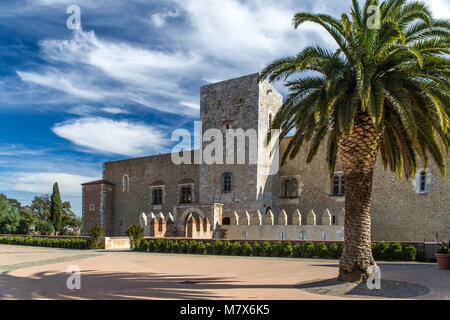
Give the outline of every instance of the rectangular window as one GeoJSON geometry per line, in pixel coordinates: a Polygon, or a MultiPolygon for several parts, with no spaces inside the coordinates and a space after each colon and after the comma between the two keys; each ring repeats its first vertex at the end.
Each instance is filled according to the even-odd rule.
{"type": "Polygon", "coordinates": [[[190,186],[183,186],[181,189],[181,196],[180,203],[192,203],[192,187],[190,186]]]}
{"type": "Polygon", "coordinates": [[[332,195],[335,196],[344,196],[345,192],[345,183],[344,176],[342,175],[336,175],[333,177],[332,184],[332,195]]]}
{"type": "Polygon", "coordinates": [[[163,197],[162,188],[153,188],[152,193],[152,200],[153,200],[152,204],[156,205],[164,203],[163,202],[163,197]]]}
{"type": "Polygon", "coordinates": [[[90,211],[94,211],[95,210],[95,206],[96,205],[92,204],[90,206],[90,211]]]}

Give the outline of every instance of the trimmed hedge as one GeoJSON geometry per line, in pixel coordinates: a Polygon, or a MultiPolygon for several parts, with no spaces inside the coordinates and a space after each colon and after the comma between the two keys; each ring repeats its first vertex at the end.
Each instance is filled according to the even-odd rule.
{"type": "MultiPolygon", "coordinates": [[[[213,243],[191,240],[181,240],[179,243],[177,240],[167,239],[147,240],[146,238],[136,250],[140,251],[149,252],[186,253],[195,254],[247,256],[279,257],[314,258],[328,258],[337,259],[342,255],[343,249],[343,245],[333,243],[328,245],[323,242],[314,244],[313,242],[307,241],[302,244],[298,244],[292,245],[290,241],[277,241],[273,242],[265,241],[261,243],[257,242],[253,243],[238,241],[231,242],[227,240],[223,241],[217,240],[213,243]]],[[[373,253],[375,260],[395,260],[414,261],[418,258],[417,249],[413,246],[407,246],[403,248],[400,243],[396,243],[390,244],[385,242],[381,242],[376,244],[372,244],[373,253]]]]}
{"type": "Polygon", "coordinates": [[[71,239],[62,239],[44,238],[32,237],[10,236],[0,237],[0,244],[19,245],[46,247],[68,248],[75,249],[87,249],[89,246],[89,241],[86,239],[77,239],[79,238],[71,239]]]}

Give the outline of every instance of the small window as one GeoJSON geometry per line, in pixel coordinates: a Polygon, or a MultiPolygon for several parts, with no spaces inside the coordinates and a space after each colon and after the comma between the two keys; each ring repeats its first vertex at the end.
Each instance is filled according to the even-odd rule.
{"type": "Polygon", "coordinates": [[[248,231],[243,231],[243,232],[242,236],[244,240],[247,240],[248,238],[248,231]]]}
{"type": "Polygon", "coordinates": [[[332,180],[332,195],[335,196],[344,196],[345,194],[345,183],[344,176],[341,174],[337,174],[336,176],[335,174],[332,180]]]}
{"type": "Polygon", "coordinates": [[[123,178],[123,192],[128,192],[129,190],[129,177],[126,175],[124,175],[123,178]]]}
{"type": "Polygon", "coordinates": [[[322,231],[322,239],[323,241],[327,241],[328,239],[328,232],[324,231],[323,233],[322,231]]]}
{"type": "Polygon", "coordinates": [[[94,211],[95,210],[95,206],[96,205],[92,204],[90,206],[90,211],[94,211]]]}
{"type": "Polygon", "coordinates": [[[290,197],[297,197],[298,195],[298,184],[297,179],[293,178],[290,182],[290,197]]]}
{"type": "Polygon", "coordinates": [[[181,189],[181,196],[180,203],[186,204],[187,203],[192,203],[192,187],[190,186],[183,186],[181,189]]]}
{"type": "Polygon", "coordinates": [[[427,175],[425,171],[422,171],[420,174],[420,192],[425,192],[426,190],[426,185],[427,175]]]}
{"type": "Polygon", "coordinates": [[[334,215],[332,215],[332,224],[334,225],[338,224],[336,222],[336,216],[334,215]]]}
{"type": "Polygon", "coordinates": [[[162,188],[153,188],[152,191],[152,204],[155,205],[162,204],[163,202],[163,192],[162,188]]]}
{"type": "Polygon", "coordinates": [[[285,198],[289,198],[289,195],[290,183],[289,179],[285,179],[283,182],[282,189],[282,197],[285,198]]]}
{"type": "Polygon", "coordinates": [[[222,219],[222,225],[230,225],[231,223],[231,219],[228,217],[226,217],[222,219]]]}
{"type": "Polygon", "coordinates": [[[286,234],[286,232],[285,231],[281,231],[280,234],[280,240],[286,240],[287,239],[286,234]]]}
{"type": "Polygon", "coordinates": [[[307,240],[307,237],[305,229],[304,231],[303,229],[300,233],[300,240],[307,240]]]}
{"type": "Polygon", "coordinates": [[[232,174],[230,173],[224,173],[222,176],[222,192],[231,192],[232,190],[232,174]]]}
{"type": "Polygon", "coordinates": [[[272,114],[269,114],[269,129],[271,127],[272,123],[272,114]]]}

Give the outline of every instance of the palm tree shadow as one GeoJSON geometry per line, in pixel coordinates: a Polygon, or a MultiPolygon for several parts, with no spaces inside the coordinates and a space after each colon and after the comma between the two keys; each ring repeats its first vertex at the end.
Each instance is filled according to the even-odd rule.
{"type": "Polygon", "coordinates": [[[81,270],[81,288],[71,290],[67,288],[67,282],[69,275],[65,273],[58,273],[40,272],[28,277],[17,277],[8,272],[0,275],[0,299],[99,299],[103,300],[132,299],[175,299],[190,300],[223,299],[232,298],[234,296],[220,295],[214,290],[227,289],[271,289],[290,288],[296,290],[295,285],[263,285],[241,284],[231,278],[219,277],[204,277],[196,275],[184,275],[176,276],[158,273],[107,273],[90,270],[81,270]]]}

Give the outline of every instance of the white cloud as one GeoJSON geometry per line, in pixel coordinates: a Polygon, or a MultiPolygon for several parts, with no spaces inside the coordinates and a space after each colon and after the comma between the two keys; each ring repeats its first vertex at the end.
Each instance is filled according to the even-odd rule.
{"type": "Polygon", "coordinates": [[[180,14],[181,13],[177,10],[172,11],[168,10],[167,10],[164,12],[156,13],[151,15],[150,20],[152,24],[159,28],[160,27],[161,27],[166,23],[166,19],[169,18],[174,18],[179,16],[180,14]]]}
{"type": "Polygon", "coordinates": [[[81,183],[83,183],[99,179],[101,176],[85,176],[73,174],[48,172],[40,172],[36,173],[16,173],[10,189],[17,191],[20,191],[38,193],[51,193],[53,184],[58,181],[59,188],[62,195],[73,196],[79,196],[81,192],[81,183]]]}
{"type": "Polygon", "coordinates": [[[71,95],[84,99],[95,100],[101,100],[112,94],[107,93],[100,90],[92,90],[89,85],[85,86],[89,79],[85,78],[81,78],[81,75],[71,72],[73,73],[64,74],[57,70],[48,71],[44,74],[40,74],[38,73],[17,71],[18,76],[24,81],[59,90],[71,95]]]}
{"type": "Polygon", "coordinates": [[[164,150],[164,145],[169,142],[161,129],[155,126],[124,121],[117,121],[99,117],[87,117],[57,124],[51,129],[54,133],[63,138],[68,140],[77,145],[88,149],[91,151],[100,153],[125,155],[130,156],[137,156],[156,152],[164,150]]]}
{"type": "Polygon", "coordinates": [[[114,114],[129,114],[130,112],[126,110],[120,108],[114,107],[104,107],[106,108],[102,108],[101,110],[107,113],[114,114]]]}

